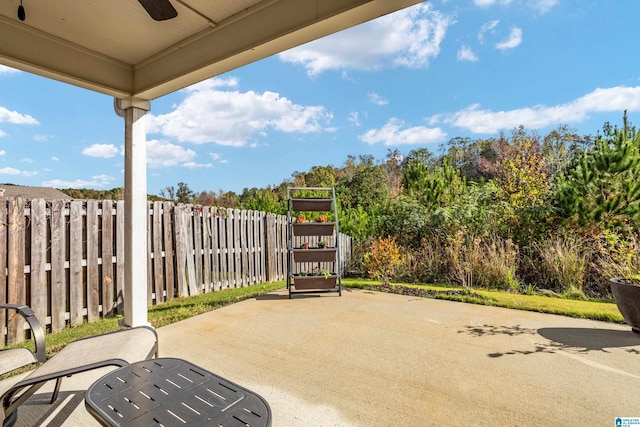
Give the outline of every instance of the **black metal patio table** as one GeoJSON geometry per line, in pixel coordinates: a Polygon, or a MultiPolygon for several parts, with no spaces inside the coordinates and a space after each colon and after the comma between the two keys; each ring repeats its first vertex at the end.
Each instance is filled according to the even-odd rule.
{"type": "Polygon", "coordinates": [[[111,372],[92,384],[85,395],[85,404],[88,411],[104,426],[202,426],[211,425],[228,427],[239,426],[260,426],[269,427],[271,423],[271,411],[267,402],[258,394],[216,375],[185,360],[173,358],[157,358],[134,363],[111,372]]]}

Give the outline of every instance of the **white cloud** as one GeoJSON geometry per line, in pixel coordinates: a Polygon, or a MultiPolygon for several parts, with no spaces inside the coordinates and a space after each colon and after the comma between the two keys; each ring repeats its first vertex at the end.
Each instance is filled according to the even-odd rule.
{"type": "Polygon", "coordinates": [[[388,99],[382,97],[376,93],[372,92],[371,91],[368,95],[369,102],[376,105],[381,106],[387,105],[389,103],[388,99]]]}
{"type": "Polygon", "coordinates": [[[216,89],[220,84],[218,79],[211,80],[191,87],[187,91],[188,95],[172,112],[156,116],[148,115],[147,128],[149,133],[156,133],[175,138],[179,141],[200,144],[209,142],[227,146],[249,146],[253,137],[264,135],[271,129],[288,133],[306,133],[323,131],[333,117],[323,106],[305,106],[296,104],[274,92],[257,93],[253,91],[243,92],[235,91],[221,91],[216,89]]]}
{"type": "Polygon", "coordinates": [[[440,45],[445,36],[448,27],[455,23],[454,19],[430,8],[430,4],[424,3],[394,13],[309,43],[279,54],[281,60],[303,65],[310,76],[316,76],[327,70],[343,70],[347,69],[372,70],[388,67],[425,68],[429,65],[429,61],[440,53],[440,45]]]}
{"type": "Polygon", "coordinates": [[[8,135],[4,132],[5,131],[0,130],[0,137],[3,137],[8,135]]]}
{"type": "Polygon", "coordinates": [[[190,163],[196,156],[196,152],[192,150],[164,141],[155,140],[147,141],[147,163],[148,167],[152,168],[176,166],[176,165],[190,163]]]}
{"type": "Polygon", "coordinates": [[[115,156],[119,153],[119,149],[115,145],[111,144],[92,144],[92,145],[83,149],[82,154],[92,157],[105,158],[111,158],[115,156]]]}
{"type": "Polygon", "coordinates": [[[537,106],[497,112],[485,109],[481,109],[478,103],[443,118],[443,122],[467,129],[474,133],[493,134],[501,130],[514,128],[521,125],[533,129],[538,129],[553,125],[581,122],[587,118],[590,113],[605,112],[621,112],[626,109],[631,112],[640,111],[640,86],[632,87],[619,86],[605,89],[600,88],[571,102],[554,106],[537,106]]]}
{"type": "Polygon", "coordinates": [[[187,162],[183,164],[182,165],[182,166],[190,169],[205,168],[210,168],[214,166],[210,163],[202,164],[194,162],[187,162]]]}
{"type": "Polygon", "coordinates": [[[473,2],[476,6],[483,7],[487,7],[491,6],[495,4],[507,5],[511,3],[511,0],[473,0],[473,2]]]}
{"type": "Polygon", "coordinates": [[[522,40],[522,29],[517,27],[513,27],[507,39],[503,41],[496,44],[496,48],[501,50],[505,50],[514,48],[521,44],[522,40]]]}
{"type": "Polygon", "coordinates": [[[6,151],[4,150],[0,150],[0,156],[2,156],[6,155],[6,151]]]}
{"type": "Polygon", "coordinates": [[[357,112],[351,112],[346,120],[355,126],[357,127],[361,126],[361,123],[359,119],[359,113],[357,112]]]}
{"type": "Polygon", "coordinates": [[[6,167],[4,168],[0,168],[0,174],[13,175],[18,175],[22,172],[20,170],[10,167],[6,167]]]}
{"type": "Polygon", "coordinates": [[[110,176],[102,174],[103,175],[96,175],[91,177],[91,180],[87,180],[79,179],[73,181],[56,179],[42,182],[42,186],[58,188],[104,188],[110,185],[116,179],[110,176]]]}
{"type": "Polygon", "coordinates": [[[397,118],[391,118],[381,129],[372,129],[359,136],[359,140],[371,145],[381,143],[387,146],[391,146],[413,144],[424,144],[444,141],[446,134],[439,128],[429,128],[421,126],[413,127],[403,129],[405,122],[397,118]]]}
{"type": "Polygon", "coordinates": [[[223,159],[221,155],[219,153],[211,152],[210,151],[209,155],[215,162],[223,164],[229,163],[229,161],[225,159],[223,159]]]}
{"type": "Polygon", "coordinates": [[[5,74],[11,74],[18,73],[21,71],[4,65],[0,65],[0,75],[5,74]]]}
{"type": "Polygon", "coordinates": [[[23,158],[19,161],[22,163],[33,163],[33,159],[29,158],[23,158]]]}
{"type": "Polygon", "coordinates": [[[39,123],[36,119],[29,115],[22,114],[15,111],[11,111],[4,107],[0,106],[0,123],[5,122],[16,124],[21,124],[34,125],[39,123]]]}
{"type": "Polygon", "coordinates": [[[477,62],[478,58],[470,47],[464,45],[463,44],[458,51],[457,55],[457,59],[463,61],[477,62]]]}
{"type": "Polygon", "coordinates": [[[196,92],[213,89],[220,88],[235,88],[239,86],[239,79],[235,77],[228,77],[224,78],[213,78],[205,80],[190,86],[182,90],[188,93],[196,92]]]}
{"type": "Polygon", "coordinates": [[[495,29],[499,23],[501,21],[497,20],[492,20],[482,25],[480,29],[477,37],[480,42],[483,43],[485,38],[485,33],[489,32],[493,34],[494,32],[495,34],[495,29]]]}
{"type": "Polygon", "coordinates": [[[559,0],[533,0],[532,2],[531,0],[529,6],[533,7],[538,13],[543,14],[544,14],[554,7],[557,3],[558,5],[559,0]]]}
{"type": "Polygon", "coordinates": [[[544,14],[554,7],[560,0],[520,0],[515,2],[511,0],[473,0],[473,2],[476,6],[483,7],[489,7],[495,5],[509,6],[512,2],[532,9],[541,15],[544,14]]]}
{"type": "Polygon", "coordinates": [[[24,171],[14,168],[10,167],[6,167],[4,168],[0,168],[0,174],[7,175],[19,175],[27,177],[29,177],[37,175],[37,172],[33,171],[24,171]]]}
{"type": "Polygon", "coordinates": [[[45,142],[53,139],[55,137],[52,135],[45,135],[39,134],[33,136],[33,139],[38,142],[45,142]]]}
{"type": "Polygon", "coordinates": [[[52,159],[50,160],[55,161],[59,161],[60,159],[58,157],[54,156],[50,158],[52,159]]]}

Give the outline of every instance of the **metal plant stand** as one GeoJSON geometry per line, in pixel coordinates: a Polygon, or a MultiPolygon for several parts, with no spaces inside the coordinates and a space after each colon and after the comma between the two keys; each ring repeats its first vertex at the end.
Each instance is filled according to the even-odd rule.
{"type": "Polygon", "coordinates": [[[342,285],[341,280],[342,274],[340,238],[335,190],[333,187],[288,187],[287,192],[288,207],[287,214],[287,286],[290,299],[294,293],[316,293],[337,292],[341,297],[342,285]],[[333,212],[333,218],[330,222],[327,214],[333,212]]]}

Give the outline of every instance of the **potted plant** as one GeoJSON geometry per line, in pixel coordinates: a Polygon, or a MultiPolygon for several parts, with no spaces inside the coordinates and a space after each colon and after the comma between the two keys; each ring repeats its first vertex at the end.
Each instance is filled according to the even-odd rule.
{"type": "Polygon", "coordinates": [[[640,279],[630,278],[611,278],[610,282],[613,295],[619,310],[625,321],[631,328],[632,332],[640,334],[640,279]]]}
{"type": "Polygon", "coordinates": [[[318,247],[323,249],[324,248],[326,247],[326,242],[321,240],[318,243],[318,247]]]}

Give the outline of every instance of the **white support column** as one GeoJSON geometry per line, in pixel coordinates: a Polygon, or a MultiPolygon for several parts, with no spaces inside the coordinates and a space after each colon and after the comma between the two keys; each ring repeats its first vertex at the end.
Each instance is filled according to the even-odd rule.
{"type": "Polygon", "coordinates": [[[146,170],[146,140],[145,113],[150,110],[150,101],[131,99],[114,99],[114,108],[117,114],[124,118],[125,124],[125,178],[124,191],[125,195],[124,262],[125,273],[124,294],[124,313],[123,326],[130,327],[149,325],[147,315],[147,193],[146,170]]]}

